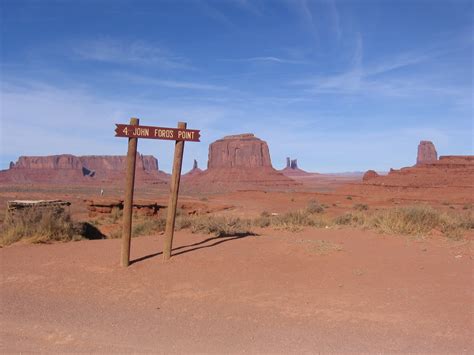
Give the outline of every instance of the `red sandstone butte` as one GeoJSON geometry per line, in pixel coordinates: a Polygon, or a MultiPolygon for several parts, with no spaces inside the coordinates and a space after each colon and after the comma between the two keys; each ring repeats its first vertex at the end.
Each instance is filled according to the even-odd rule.
{"type": "Polygon", "coordinates": [[[208,168],[236,168],[241,167],[245,168],[268,167],[272,167],[269,151],[267,143],[263,141],[251,134],[244,134],[227,136],[212,143],[209,148],[209,153],[208,168]]]}
{"type": "Polygon", "coordinates": [[[376,171],[372,170],[369,170],[365,172],[362,178],[362,181],[368,181],[380,176],[376,171]]]}
{"type": "Polygon", "coordinates": [[[186,189],[195,191],[206,192],[221,192],[243,190],[290,190],[300,186],[301,184],[284,175],[273,168],[271,162],[268,146],[266,142],[256,137],[251,133],[227,136],[212,143],[209,147],[209,152],[208,169],[200,174],[192,176],[184,180],[186,189]]]}
{"type": "Polygon", "coordinates": [[[420,141],[419,146],[418,144],[417,164],[423,164],[437,162],[438,158],[437,152],[434,145],[431,141],[420,141]]]}
{"type": "MultiPolygon", "coordinates": [[[[124,177],[126,156],[76,156],[68,154],[61,155],[41,156],[21,156],[16,163],[11,162],[9,170],[0,171],[0,181],[18,183],[33,182],[56,183],[74,183],[106,181],[121,183],[124,177]]],[[[136,171],[138,180],[146,180],[157,181],[166,178],[168,175],[158,170],[158,162],[156,157],[137,154],[137,158],[136,171]]]]}

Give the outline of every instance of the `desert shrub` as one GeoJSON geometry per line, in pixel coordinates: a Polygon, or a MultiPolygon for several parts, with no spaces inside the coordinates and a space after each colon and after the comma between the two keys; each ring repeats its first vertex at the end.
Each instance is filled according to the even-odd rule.
{"type": "Polygon", "coordinates": [[[218,237],[234,236],[243,235],[253,234],[251,228],[251,224],[249,220],[246,220],[235,217],[227,217],[205,216],[198,216],[191,219],[191,232],[196,233],[213,234],[218,237]]]}
{"type": "Polygon", "coordinates": [[[270,226],[271,222],[271,215],[268,211],[264,211],[259,215],[261,216],[253,220],[253,225],[255,225],[257,227],[264,228],[270,226]]]}
{"type": "Polygon", "coordinates": [[[116,223],[120,220],[122,219],[123,215],[123,210],[117,207],[113,207],[110,214],[110,218],[112,223],[116,223]]]}
{"type": "Polygon", "coordinates": [[[272,223],[273,225],[286,227],[287,226],[311,226],[314,224],[309,212],[301,210],[296,211],[291,211],[286,213],[282,215],[277,216],[273,219],[272,223]]]}
{"type": "Polygon", "coordinates": [[[353,199],[352,196],[347,196],[346,199],[348,200],[352,200],[353,199]]]}
{"type": "Polygon", "coordinates": [[[435,228],[439,226],[441,221],[441,213],[428,206],[413,206],[411,207],[403,207],[388,209],[380,212],[374,215],[370,222],[370,227],[374,228],[382,232],[393,234],[418,235],[417,236],[425,235],[435,228]]]}
{"type": "Polygon", "coordinates": [[[121,228],[119,229],[115,229],[112,231],[108,233],[107,238],[110,239],[118,239],[122,237],[122,230],[121,228]]]}
{"type": "Polygon", "coordinates": [[[334,223],[337,225],[350,225],[352,222],[352,214],[350,213],[345,213],[345,214],[338,216],[334,219],[334,223]]]}
{"type": "Polygon", "coordinates": [[[336,217],[333,221],[334,224],[341,226],[363,226],[365,225],[367,221],[367,217],[365,214],[359,213],[352,213],[348,212],[348,213],[343,214],[336,217]]]}
{"type": "Polygon", "coordinates": [[[458,213],[454,214],[443,213],[428,206],[413,206],[409,207],[399,207],[368,213],[364,209],[356,212],[346,213],[337,217],[332,221],[335,225],[361,227],[369,229],[373,229],[383,233],[421,236],[429,234],[434,229],[438,229],[447,237],[451,239],[461,239],[467,230],[474,229],[474,217],[473,213],[463,214],[458,213]]]}
{"type": "Polygon", "coordinates": [[[306,210],[308,213],[312,214],[316,213],[320,213],[324,212],[324,207],[315,200],[311,200],[308,204],[306,210]]]}
{"type": "Polygon", "coordinates": [[[458,240],[462,239],[466,230],[474,229],[474,215],[472,212],[465,214],[442,214],[440,224],[440,229],[446,237],[454,240],[458,240]]]}
{"type": "MultiPolygon", "coordinates": [[[[175,223],[175,230],[180,230],[190,228],[192,225],[192,218],[194,218],[187,215],[180,215],[182,216],[177,216],[175,223]]],[[[165,224],[166,226],[166,222],[165,220],[165,224]]]]}
{"type": "Polygon", "coordinates": [[[72,220],[69,213],[62,209],[52,208],[41,208],[26,208],[20,211],[16,211],[14,216],[7,215],[2,228],[0,240],[1,245],[8,245],[23,239],[35,243],[45,243],[55,241],[66,241],[79,239],[81,238],[76,231],[72,220]]]}
{"type": "Polygon", "coordinates": [[[354,210],[359,211],[365,211],[369,209],[368,205],[366,204],[358,203],[353,206],[353,208],[354,210]]]}
{"type": "Polygon", "coordinates": [[[150,235],[150,234],[164,231],[166,226],[166,218],[151,218],[149,219],[142,220],[132,224],[132,237],[143,235],[150,235]]]}
{"type": "Polygon", "coordinates": [[[459,226],[464,229],[468,230],[470,229],[474,229],[474,213],[471,212],[471,213],[464,215],[456,215],[458,216],[459,226]]]}

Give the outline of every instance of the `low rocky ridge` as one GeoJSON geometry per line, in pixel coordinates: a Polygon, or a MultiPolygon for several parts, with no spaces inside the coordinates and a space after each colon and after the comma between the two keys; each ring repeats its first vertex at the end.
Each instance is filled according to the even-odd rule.
{"type": "MultiPolygon", "coordinates": [[[[98,198],[94,199],[88,199],[84,200],[90,218],[100,215],[112,214],[114,211],[118,212],[123,210],[124,204],[124,199],[104,198],[98,198]]],[[[215,203],[211,204],[192,200],[184,199],[184,201],[179,201],[178,208],[184,213],[188,215],[200,215],[233,209],[234,206],[229,204],[215,203]]],[[[138,215],[153,216],[158,214],[162,210],[167,208],[166,203],[160,202],[153,200],[134,200],[132,207],[133,213],[138,215]]],[[[164,216],[167,214],[163,213],[161,214],[164,216]]]]}
{"type": "Polygon", "coordinates": [[[378,196],[382,198],[396,198],[402,196],[407,199],[417,202],[434,200],[464,204],[474,203],[474,156],[440,156],[438,160],[435,146],[430,142],[422,141],[418,147],[417,164],[413,166],[399,169],[391,169],[387,175],[379,176],[373,171],[368,171],[364,176],[363,183],[353,184],[341,187],[338,191],[343,194],[366,195],[378,196]]]}

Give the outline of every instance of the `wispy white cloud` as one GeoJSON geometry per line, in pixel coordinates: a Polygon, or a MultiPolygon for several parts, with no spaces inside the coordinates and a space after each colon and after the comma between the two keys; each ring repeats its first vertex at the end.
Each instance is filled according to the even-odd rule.
{"type": "Polygon", "coordinates": [[[348,69],[337,74],[316,76],[293,81],[291,84],[304,87],[306,92],[313,94],[371,95],[376,96],[409,97],[423,95],[430,95],[458,97],[461,103],[465,103],[465,98],[473,89],[469,88],[435,84],[427,78],[420,75],[411,75],[406,73],[395,76],[389,75],[393,71],[401,69],[413,69],[410,67],[429,61],[445,52],[441,50],[419,51],[410,51],[398,54],[392,58],[375,63],[366,64],[364,57],[363,38],[358,32],[355,37],[351,64],[348,69]]]}
{"type": "Polygon", "coordinates": [[[224,13],[214,6],[211,5],[208,1],[202,0],[194,0],[197,5],[200,11],[202,12],[207,16],[215,21],[220,23],[227,27],[232,28],[236,28],[235,24],[231,21],[229,17],[224,14],[224,13]]]}
{"type": "Polygon", "coordinates": [[[336,4],[336,0],[330,0],[328,1],[329,11],[329,15],[331,19],[332,26],[332,30],[335,32],[336,36],[337,39],[340,40],[342,36],[342,32],[340,15],[336,4]]]}
{"type": "Polygon", "coordinates": [[[259,1],[255,0],[231,0],[231,2],[235,4],[240,8],[245,10],[255,15],[262,15],[262,11],[263,5],[264,4],[259,1]]]}
{"type": "Polygon", "coordinates": [[[316,21],[311,10],[308,0],[286,0],[286,4],[288,5],[289,9],[297,14],[301,20],[302,24],[308,28],[313,36],[316,37],[318,36],[318,31],[316,21]]]}
{"type": "Polygon", "coordinates": [[[307,64],[307,62],[302,60],[296,60],[278,57],[272,56],[258,56],[254,57],[245,58],[237,59],[226,59],[227,61],[231,61],[252,62],[258,62],[265,63],[263,62],[271,63],[292,64],[307,64]]]}
{"type": "Polygon", "coordinates": [[[136,64],[140,65],[147,64],[160,66],[166,68],[190,68],[185,59],[171,54],[170,52],[152,44],[139,40],[122,40],[104,37],[92,40],[87,40],[77,43],[73,49],[74,54],[80,59],[93,61],[115,63],[136,64]]]}
{"type": "Polygon", "coordinates": [[[121,73],[117,73],[113,75],[122,79],[126,81],[131,82],[138,84],[160,86],[177,89],[198,90],[204,90],[221,91],[228,90],[228,88],[224,86],[198,82],[185,81],[175,80],[170,80],[160,79],[148,76],[144,76],[132,74],[121,73]]]}

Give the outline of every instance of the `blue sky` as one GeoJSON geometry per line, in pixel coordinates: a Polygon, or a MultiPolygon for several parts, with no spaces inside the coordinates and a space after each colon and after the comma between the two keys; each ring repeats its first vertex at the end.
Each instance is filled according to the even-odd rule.
{"type": "MultiPolygon", "coordinates": [[[[114,138],[114,123],[127,123],[130,117],[139,117],[144,125],[175,126],[178,121],[187,121],[189,128],[202,130],[202,143],[186,143],[184,169],[189,170],[195,157],[202,168],[207,164],[208,144],[224,135],[251,132],[268,142],[274,167],[283,168],[287,156],[298,159],[301,169],[321,172],[386,170],[415,163],[417,143],[421,140],[433,140],[440,155],[473,153],[473,1],[401,1],[273,0],[171,1],[79,0],[43,1],[1,0],[1,169],[21,155],[76,154],[126,154],[126,139],[114,138]]],[[[169,171],[174,147],[167,141],[139,140],[139,152],[156,155],[162,169],[169,171]]]]}

